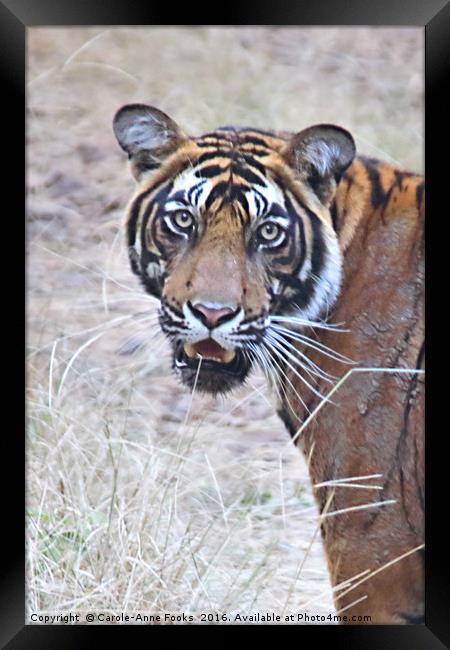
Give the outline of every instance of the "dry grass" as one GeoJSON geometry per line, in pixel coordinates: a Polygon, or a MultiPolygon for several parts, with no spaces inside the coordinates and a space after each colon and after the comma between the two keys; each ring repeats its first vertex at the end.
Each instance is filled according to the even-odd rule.
{"type": "Polygon", "coordinates": [[[338,123],[354,132],[360,150],[419,171],[422,167],[422,32],[415,29],[230,29],[55,28],[29,30],[28,153],[29,220],[28,233],[28,445],[27,481],[28,613],[101,611],[162,613],[167,612],[308,612],[324,614],[334,611],[305,464],[275,414],[263,378],[255,373],[248,386],[224,401],[185,393],[170,373],[168,347],[150,322],[135,313],[155,310],[155,303],[145,297],[128,267],[121,232],[122,212],[133,186],[112,134],[111,119],[119,105],[135,100],[148,101],[168,112],[187,130],[198,133],[214,126],[236,123],[295,130],[320,121],[338,123]]]}

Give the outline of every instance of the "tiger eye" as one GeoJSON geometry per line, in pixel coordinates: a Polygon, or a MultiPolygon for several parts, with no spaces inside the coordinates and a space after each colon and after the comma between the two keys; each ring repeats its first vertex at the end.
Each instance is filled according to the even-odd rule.
{"type": "Polygon", "coordinates": [[[258,230],[258,236],[261,242],[269,244],[276,241],[282,234],[282,228],[277,224],[272,222],[268,222],[260,226],[258,230]]]}
{"type": "Polygon", "coordinates": [[[264,225],[263,225],[260,230],[260,236],[264,239],[270,241],[274,239],[279,235],[280,229],[276,224],[269,223],[264,225]]]}
{"type": "Polygon", "coordinates": [[[194,219],[192,215],[187,211],[182,210],[173,214],[172,217],[173,222],[178,228],[183,229],[187,229],[191,228],[194,223],[194,219]]]}

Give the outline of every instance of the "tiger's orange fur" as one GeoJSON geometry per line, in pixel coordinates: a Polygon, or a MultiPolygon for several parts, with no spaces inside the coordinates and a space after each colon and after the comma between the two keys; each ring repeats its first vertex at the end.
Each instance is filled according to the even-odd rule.
{"type": "MultiPolygon", "coordinates": [[[[335,402],[322,408],[298,438],[308,461],[312,484],[348,477],[383,474],[377,478],[354,482],[364,485],[382,486],[381,490],[324,486],[313,490],[321,512],[328,503],[327,513],[394,499],[394,504],[353,511],[323,518],[322,532],[332,583],[335,587],[360,574],[361,585],[335,592],[336,609],[340,610],[358,600],[346,613],[355,616],[369,614],[373,623],[411,623],[424,621],[424,383],[422,374],[394,374],[372,371],[362,373],[354,372],[331,399],[335,402]],[[419,550],[383,569],[387,565],[414,549],[419,550]],[[367,570],[378,573],[367,579],[367,570]]],[[[337,228],[344,257],[344,284],[333,314],[333,322],[343,322],[348,332],[321,332],[317,339],[337,352],[356,360],[359,367],[424,369],[424,210],[423,177],[403,173],[386,163],[371,162],[368,174],[366,163],[356,160],[347,171],[337,190],[337,228]]],[[[347,370],[334,360],[309,350],[308,355],[324,370],[341,378],[347,370]]],[[[285,402],[282,415],[294,435],[309,414],[299,406],[295,415],[285,402]]],[[[295,403],[294,387],[301,395],[306,392],[298,379],[290,373],[291,385],[285,385],[290,403],[295,403]]],[[[311,412],[317,405],[317,398],[306,400],[311,412]]],[[[323,384],[321,388],[325,395],[329,388],[323,384]]]]}

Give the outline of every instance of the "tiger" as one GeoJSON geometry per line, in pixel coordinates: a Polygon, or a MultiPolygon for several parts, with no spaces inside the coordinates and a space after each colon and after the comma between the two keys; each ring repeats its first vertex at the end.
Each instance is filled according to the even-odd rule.
{"type": "Polygon", "coordinates": [[[319,514],[320,527],[339,623],[350,624],[363,618],[371,623],[406,624],[424,622],[424,387],[423,264],[424,178],[386,162],[357,154],[355,141],[349,130],[334,124],[316,124],[294,133],[248,127],[224,126],[195,137],[187,135],[170,116],[155,107],[137,103],[122,106],[113,117],[113,130],[119,145],[127,153],[136,188],[126,210],[125,228],[130,264],[146,292],[159,300],[159,324],[171,345],[173,371],[186,387],[214,395],[229,393],[243,384],[254,366],[260,366],[270,380],[281,419],[306,457],[319,514]]]}

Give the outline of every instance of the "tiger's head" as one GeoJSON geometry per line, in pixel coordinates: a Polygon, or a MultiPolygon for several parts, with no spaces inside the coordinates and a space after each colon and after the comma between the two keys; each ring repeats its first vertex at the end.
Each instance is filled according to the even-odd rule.
{"type": "Polygon", "coordinates": [[[141,104],[123,106],[116,114],[112,125],[119,144],[128,154],[137,189],[129,204],[126,225],[130,263],[148,292],[160,300],[159,321],[173,348],[173,366],[185,384],[213,394],[225,392],[242,383],[255,362],[268,369],[267,345],[281,350],[280,338],[275,338],[270,324],[282,322],[284,316],[293,316],[306,323],[314,321],[335,303],[341,284],[342,258],[331,216],[330,209],[340,177],[356,155],[353,137],[341,127],[325,124],[309,127],[293,135],[243,128],[223,127],[198,137],[188,137],[170,117],[158,109],[141,104]]]}

